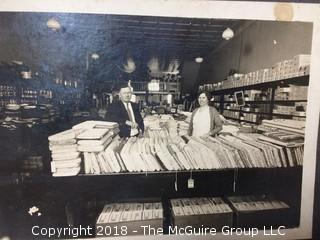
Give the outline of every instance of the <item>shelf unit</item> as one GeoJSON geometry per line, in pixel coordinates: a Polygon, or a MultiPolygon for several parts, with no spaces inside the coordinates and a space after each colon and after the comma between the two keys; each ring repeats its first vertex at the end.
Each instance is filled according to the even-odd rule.
{"type": "Polygon", "coordinates": [[[219,100],[214,100],[213,103],[216,108],[224,115],[224,110],[239,112],[239,117],[236,118],[228,116],[224,116],[228,119],[237,120],[235,121],[257,124],[261,123],[261,119],[266,119],[270,120],[277,116],[285,118],[290,118],[295,117],[302,120],[305,119],[305,116],[299,116],[294,114],[284,113],[280,113],[274,112],[275,106],[276,104],[283,105],[293,105],[296,103],[307,103],[307,99],[287,100],[279,100],[275,99],[275,94],[277,87],[281,87],[286,86],[290,84],[302,86],[308,86],[309,80],[309,74],[304,76],[294,77],[270,82],[266,82],[243,86],[225,89],[219,89],[212,92],[215,97],[219,97],[219,100]],[[225,104],[236,104],[236,100],[225,100],[225,95],[233,95],[235,92],[249,90],[260,90],[262,89],[271,91],[271,99],[265,100],[253,100],[245,101],[244,100],[245,104],[261,106],[263,104],[268,108],[268,112],[245,111],[242,106],[239,109],[225,108],[225,104]],[[241,114],[255,114],[257,117],[257,121],[249,121],[241,118],[241,114]]]}

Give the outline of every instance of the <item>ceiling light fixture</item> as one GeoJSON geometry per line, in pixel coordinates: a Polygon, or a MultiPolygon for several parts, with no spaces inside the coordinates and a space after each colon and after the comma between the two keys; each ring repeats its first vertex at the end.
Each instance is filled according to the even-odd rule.
{"type": "Polygon", "coordinates": [[[94,54],[91,54],[91,58],[95,60],[99,59],[100,56],[96,53],[92,53],[94,54]]]}
{"type": "Polygon", "coordinates": [[[123,71],[127,73],[131,73],[135,71],[136,67],[136,65],[133,59],[132,58],[128,58],[127,61],[127,63],[122,66],[124,67],[123,71]]]}
{"type": "Polygon", "coordinates": [[[197,57],[196,59],[195,57],[195,62],[198,63],[202,63],[203,62],[203,58],[201,57],[197,57]]]}
{"type": "Polygon", "coordinates": [[[56,20],[56,19],[52,18],[48,20],[46,25],[48,25],[46,26],[54,31],[56,31],[60,29],[61,27],[60,23],[56,20]]]}
{"type": "Polygon", "coordinates": [[[222,39],[223,37],[224,39],[229,40],[234,37],[234,33],[232,29],[229,28],[225,29],[225,30],[222,35],[222,39]]]}

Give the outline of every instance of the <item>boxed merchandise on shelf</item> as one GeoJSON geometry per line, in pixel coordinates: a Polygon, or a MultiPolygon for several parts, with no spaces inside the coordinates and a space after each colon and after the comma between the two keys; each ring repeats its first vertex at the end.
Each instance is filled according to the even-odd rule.
{"type": "Polygon", "coordinates": [[[228,118],[239,119],[240,113],[241,112],[232,111],[228,110],[224,110],[223,112],[223,116],[224,116],[228,118]]]}
{"type": "Polygon", "coordinates": [[[229,110],[240,110],[241,107],[239,106],[235,103],[225,103],[224,105],[224,109],[229,110]]]}
{"type": "Polygon", "coordinates": [[[21,103],[36,104],[38,103],[38,91],[34,89],[28,89],[22,88],[21,91],[21,103]]]}
{"type": "Polygon", "coordinates": [[[299,76],[309,74],[310,68],[311,55],[302,54],[294,56],[293,61],[293,76],[299,76]]]}
{"type": "Polygon", "coordinates": [[[273,111],[273,113],[282,114],[288,115],[292,115],[295,111],[295,107],[293,106],[289,106],[275,105],[273,111]]]}
{"type": "Polygon", "coordinates": [[[262,90],[246,90],[244,93],[245,99],[246,97],[245,101],[248,101],[261,100],[261,98],[262,90]]]}
{"type": "Polygon", "coordinates": [[[266,68],[264,69],[260,69],[258,72],[258,76],[259,82],[266,82],[268,81],[268,77],[269,75],[270,69],[266,68]]]}
{"type": "Polygon", "coordinates": [[[233,212],[229,205],[222,200],[222,198],[204,198],[192,198],[172,199],[170,200],[171,204],[172,220],[173,226],[181,228],[188,226],[192,226],[194,228],[201,228],[205,227],[214,228],[219,231],[225,226],[232,226],[233,216],[233,212]]]}
{"type": "Polygon", "coordinates": [[[310,71],[310,55],[297,55],[291,59],[282,61],[275,64],[269,68],[265,68],[255,71],[243,74],[236,74],[240,77],[229,76],[227,80],[221,81],[213,85],[211,85],[209,90],[217,90],[248,86],[261,83],[268,82],[277,81],[282,79],[286,79],[300,76],[304,76],[309,75],[310,71]]]}
{"type": "Polygon", "coordinates": [[[307,106],[307,102],[295,102],[295,109],[296,111],[294,112],[294,116],[300,116],[303,117],[301,116],[305,117],[306,116],[307,106]]]}
{"type": "Polygon", "coordinates": [[[105,205],[96,222],[96,237],[116,236],[121,234],[120,231],[125,230],[125,235],[145,235],[143,226],[150,226],[150,228],[159,228],[163,229],[163,208],[161,202],[140,203],[113,203],[105,205]]]}
{"type": "Polygon", "coordinates": [[[250,122],[257,123],[259,120],[259,115],[252,113],[242,113],[242,116],[240,116],[240,120],[244,120],[250,122]]]}
{"type": "Polygon", "coordinates": [[[275,100],[306,100],[308,95],[308,86],[302,86],[290,84],[291,85],[289,85],[285,87],[280,87],[280,86],[275,89],[275,100]]]}
{"type": "Polygon", "coordinates": [[[290,87],[290,91],[289,100],[306,100],[308,95],[308,86],[301,86],[293,85],[289,85],[290,87]]]}
{"type": "Polygon", "coordinates": [[[286,226],[290,226],[292,219],[289,205],[284,202],[280,200],[269,198],[263,195],[257,196],[250,195],[248,196],[233,196],[227,198],[230,203],[232,208],[236,214],[236,218],[235,226],[244,228],[251,227],[255,227],[260,229],[272,227],[286,226]]]}

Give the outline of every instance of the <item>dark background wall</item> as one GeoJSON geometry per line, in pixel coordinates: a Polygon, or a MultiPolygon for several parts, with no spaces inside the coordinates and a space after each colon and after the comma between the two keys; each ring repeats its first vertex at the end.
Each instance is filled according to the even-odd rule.
{"type": "Polygon", "coordinates": [[[223,48],[212,54],[206,59],[206,63],[201,66],[199,77],[199,82],[215,82],[223,80],[228,76],[230,69],[235,69],[242,73],[246,73],[264,68],[269,68],[277,62],[289,59],[298,54],[311,54],[312,30],[312,23],[287,22],[255,21],[226,44],[223,48]]]}
{"type": "Polygon", "coordinates": [[[193,61],[185,61],[183,66],[181,76],[182,74],[182,79],[181,84],[183,93],[189,93],[194,92],[197,86],[196,85],[196,80],[199,72],[200,66],[201,65],[193,61]]]}

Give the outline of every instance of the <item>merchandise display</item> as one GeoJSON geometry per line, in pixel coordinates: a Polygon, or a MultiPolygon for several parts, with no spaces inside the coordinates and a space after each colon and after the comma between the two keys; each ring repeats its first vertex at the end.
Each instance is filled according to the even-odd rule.
{"type": "Polygon", "coordinates": [[[119,137],[115,136],[119,133],[118,124],[113,122],[97,121],[87,121],[73,126],[73,129],[82,130],[83,132],[77,136],[77,149],[79,152],[83,152],[84,166],[84,172],[87,174],[99,174],[113,172],[120,172],[121,166],[116,158],[119,158],[117,153],[113,150],[118,147],[119,143],[119,137]],[[108,150],[105,149],[108,145],[108,150]]]}
{"type": "Polygon", "coordinates": [[[277,200],[273,200],[262,196],[234,196],[232,197],[228,197],[228,199],[232,205],[233,208],[238,211],[257,211],[275,209],[289,208],[289,206],[285,203],[281,201],[277,200]]]}
{"type": "Polygon", "coordinates": [[[191,226],[195,228],[199,228],[208,227],[214,228],[219,232],[223,227],[232,226],[233,218],[233,212],[227,203],[220,198],[217,197],[213,198],[207,198],[203,197],[201,198],[194,198],[172,199],[170,200],[171,204],[172,220],[173,225],[178,227],[182,227],[191,226]]]}
{"type": "Polygon", "coordinates": [[[302,86],[290,84],[289,85],[288,87],[280,87],[280,86],[275,89],[275,100],[305,100],[307,99],[308,91],[308,86],[302,86]]]}
{"type": "Polygon", "coordinates": [[[9,104],[16,104],[17,102],[17,91],[16,87],[8,85],[2,85],[1,83],[0,88],[0,107],[4,107],[9,104]]]}
{"type": "Polygon", "coordinates": [[[1,127],[7,128],[10,130],[15,130],[19,126],[26,126],[30,128],[36,125],[51,123],[55,121],[59,116],[59,110],[51,104],[44,104],[32,105],[24,103],[25,104],[10,104],[6,105],[5,110],[2,115],[2,122],[1,127]]]}
{"type": "Polygon", "coordinates": [[[199,86],[199,90],[206,90],[210,91],[227,89],[239,87],[246,86],[267,82],[277,81],[283,79],[291,78],[295,77],[308,75],[310,71],[310,55],[297,55],[292,59],[283,61],[278,63],[274,65],[268,69],[262,69],[257,71],[244,74],[235,74],[231,76],[227,80],[212,84],[206,84],[199,86]]]}
{"type": "Polygon", "coordinates": [[[198,215],[209,214],[224,213],[228,213],[232,212],[232,210],[227,203],[226,203],[221,199],[223,198],[186,198],[182,199],[172,199],[170,200],[172,208],[173,215],[176,217],[179,216],[185,216],[198,215]]]}
{"type": "Polygon", "coordinates": [[[71,176],[76,175],[80,172],[81,168],[80,164],[81,164],[80,152],[78,152],[77,147],[76,138],[83,131],[79,130],[70,129],[60,133],[53,135],[48,138],[49,142],[49,148],[51,152],[51,156],[52,160],[51,165],[52,176],[71,176]]]}
{"type": "Polygon", "coordinates": [[[300,134],[304,135],[305,129],[305,121],[301,121],[286,119],[276,119],[274,120],[263,120],[261,126],[264,127],[268,127],[271,129],[279,129],[286,130],[286,131],[300,134]]]}
{"type": "Polygon", "coordinates": [[[120,230],[125,230],[126,235],[143,235],[143,228],[140,226],[148,226],[151,228],[163,228],[163,208],[161,202],[148,203],[113,203],[105,205],[96,222],[96,236],[104,236],[117,235],[117,232],[112,231],[112,229],[116,228],[120,230]],[[101,231],[101,229],[107,229],[107,228],[111,229],[109,232],[101,231]]]}
{"type": "MultiPolygon", "coordinates": [[[[127,139],[121,139],[117,136],[118,130],[117,124],[108,122],[87,121],[74,126],[72,130],[60,133],[65,141],[61,143],[54,139],[59,139],[59,134],[49,137],[53,161],[64,160],[70,160],[65,163],[53,164],[53,169],[65,167],[70,169],[71,162],[70,155],[74,156],[79,168],[79,160],[83,158],[85,174],[101,174],[125,172],[149,172],[166,170],[170,171],[193,170],[226,169],[231,168],[265,168],[301,166],[303,161],[303,144],[304,138],[303,134],[294,134],[290,131],[283,130],[283,125],[286,130],[291,126],[296,129],[305,126],[299,121],[287,120],[277,121],[265,121],[259,130],[263,130],[263,134],[251,133],[242,129],[240,133],[238,128],[224,126],[224,133],[219,136],[199,138],[186,136],[182,138],[178,133],[179,121],[175,121],[171,116],[162,115],[161,117],[146,117],[146,130],[143,138],[134,137],[127,139]],[[274,130],[275,125],[282,130],[274,130]],[[264,125],[268,129],[263,129],[264,125]]],[[[59,176],[56,172],[53,176],[59,176]]]]}
{"type": "Polygon", "coordinates": [[[119,203],[109,204],[105,205],[97,220],[97,224],[106,223],[124,222],[137,221],[153,219],[163,219],[163,212],[162,203],[158,202],[154,203],[119,203]]]}
{"type": "Polygon", "coordinates": [[[280,200],[268,197],[264,195],[250,195],[248,196],[233,196],[227,198],[235,212],[236,220],[235,224],[239,227],[245,228],[248,227],[254,227],[264,229],[267,227],[272,227],[276,228],[280,226],[288,226],[292,225],[294,221],[291,217],[290,212],[290,206],[286,203],[280,200]]]}
{"type": "MultiPolygon", "coordinates": [[[[222,113],[224,117],[242,122],[254,124],[261,124],[262,120],[281,119],[289,119],[301,121],[305,121],[307,104],[308,84],[308,76],[300,76],[300,75],[293,78],[289,78],[277,81],[273,81],[272,84],[268,82],[259,82],[258,86],[254,84],[234,86],[229,88],[217,89],[213,91],[214,98],[219,100],[214,100],[214,106],[222,113]],[[241,96],[241,100],[240,98],[236,96],[241,96]]],[[[229,81],[238,82],[241,80],[237,79],[229,79],[229,81]]]]}

